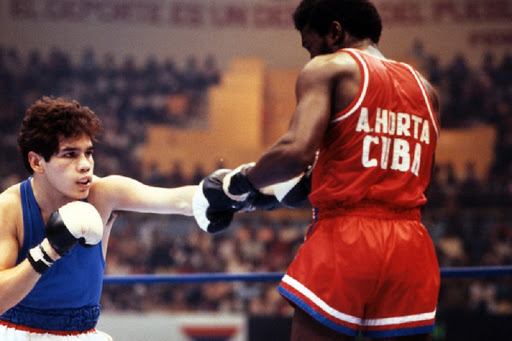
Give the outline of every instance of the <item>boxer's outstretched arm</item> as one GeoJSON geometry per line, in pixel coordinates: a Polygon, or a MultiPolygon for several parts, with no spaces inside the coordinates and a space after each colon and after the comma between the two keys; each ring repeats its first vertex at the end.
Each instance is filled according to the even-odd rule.
{"type": "Polygon", "coordinates": [[[117,175],[112,175],[102,178],[95,177],[93,182],[94,190],[90,194],[88,200],[102,211],[129,211],[145,213],[170,214],[178,214],[188,216],[192,216],[192,199],[198,185],[183,186],[174,188],[167,188],[150,186],[131,178],[117,175]]]}

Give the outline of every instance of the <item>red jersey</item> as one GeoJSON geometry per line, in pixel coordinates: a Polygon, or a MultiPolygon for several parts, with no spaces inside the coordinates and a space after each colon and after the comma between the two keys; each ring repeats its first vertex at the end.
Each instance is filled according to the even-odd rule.
{"type": "Polygon", "coordinates": [[[356,49],[345,49],[340,50],[351,55],[358,63],[361,73],[361,84],[357,95],[349,107],[333,116],[320,147],[317,161],[312,175],[312,190],[309,197],[313,206],[322,209],[352,206],[362,201],[380,203],[392,208],[414,208],[423,206],[426,202],[425,191],[430,179],[436,145],[439,133],[439,126],[430,99],[417,71],[407,64],[376,57],[356,49]]]}

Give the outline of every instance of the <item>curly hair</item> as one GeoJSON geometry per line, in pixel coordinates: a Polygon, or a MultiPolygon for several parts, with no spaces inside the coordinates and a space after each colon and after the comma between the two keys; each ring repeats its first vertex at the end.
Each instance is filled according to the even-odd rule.
{"type": "Polygon", "coordinates": [[[18,137],[18,149],[22,157],[24,165],[30,174],[34,174],[28,159],[28,153],[32,151],[43,156],[46,161],[49,161],[51,157],[58,152],[60,138],[68,138],[79,137],[83,135],[90,137],[94,142],[102,132],[102,125],[100,120],[90,108],[82,106],[75,100],[71,101],[67,101],[62,98],[56,98],[44,96],[27,109],[26,114],[21,124],[21,128],[18,137]]]}
{"type": "Polygon", "coordinates": [[[329,32],[330,26],[333,21],[338,21],[345,30],[358,39],[370,38],[376,45],[379,41],[382,30],[382,22],[379,14],[375,6],[368,0],[302,0],[293,15],[294,24],[296,29],[300,31],[306,26],[308,26],[319,35],[324,36],[329,32]]]}

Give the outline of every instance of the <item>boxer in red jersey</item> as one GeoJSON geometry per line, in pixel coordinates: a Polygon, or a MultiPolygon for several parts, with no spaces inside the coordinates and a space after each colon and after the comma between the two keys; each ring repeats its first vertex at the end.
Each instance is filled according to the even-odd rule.
{"type": "Polygon", "coordinates": [[[295,177],[312,164],[318,150],[318,156],[313,171],[309,199],[314,209],[314,218],[303,245],[281,281],[278,291],[296,307],[292,325],[291,340],[354,340],[358,335],[386,340],[429,340],[434,325],[440,280],[439,268],[432,241],[421,221],[421,209],[426,203],[425,193],[429,183],[439,131],[439,100],[434,88],[411,66],[387,59],[377,49],[382,27],[380,17],[375,7],[367,0],[302,0],[294,14],[294,23],[302,38],[302,44],[310,53],[311,59],[300,72],[296,85],[297,105],[287,132],[252,165],[238,168],[222,180],[225,193],[232,200],[250,200],[259,189],[295,177]]]}

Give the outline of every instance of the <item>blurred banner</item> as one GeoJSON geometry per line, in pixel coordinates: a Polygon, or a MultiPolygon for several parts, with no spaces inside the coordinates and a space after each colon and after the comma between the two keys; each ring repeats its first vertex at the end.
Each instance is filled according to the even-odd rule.
{"type": "Polygon", "coordinates": [[[243,341],[247,340],[247,326],[245,316],[240,315],[217,313],[143,313],[126,313],[102,312],[97,328],[102,331],[112,336],[116,340],[145,341],[197,341],[201,340],[220,341],[243,341]]]}
{"type": "MultiPolygon", "coordinates": [[[[309,56],[301,49],[300,38],[293,26],[291,16],[299,0],[222,0],[210,1],[188,0],[149,0],[145,1],[111,0],[107,1],[89,0],[10,0],[0,2],[0,44],[11,44],[24,49],[35,48],[49,48],[54,45],[67,50],[78,56],[86,46],[91,46],[101,54],[108,52],[134,55],[137,59],[145,59],[148,55],[156,54],[160,57],[173,56],[179,61],[190,55],[212,54],[220,61],[228,62],[234,56],[262,57],[270,67],[301,67],[309,56]]],[[[382,51],[390,58],[403,59],[408,57],[415,42],[420,40],[427,50],[445,60],[463,52],[475,65],[481,61],[482,49],[490,49],[500,53],[507,50],[512,43],[512,0],[375,0],[383,21],[384,30],[380,45],[382,51]]]]}

